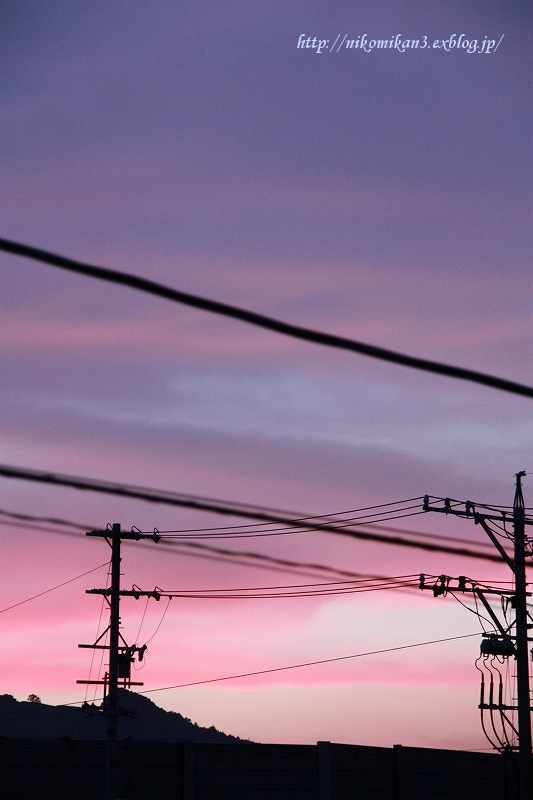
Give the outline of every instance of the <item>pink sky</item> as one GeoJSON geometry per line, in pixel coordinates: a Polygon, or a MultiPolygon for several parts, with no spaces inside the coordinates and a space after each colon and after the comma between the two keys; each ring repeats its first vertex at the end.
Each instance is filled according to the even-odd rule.
{"type": "MultiPolygon", "coordinates": [[[[2,236],[293,322],[415,355],[484,371],[531,385],[531,182],[529,52],[531,21],[521,6],[465,3],[400,4],[250,3],[212,3],[208,19],[194,3],[91,4],[91,11],[52,2],[5,5],[0,113],[4,135],[2,236]],[[436,51],[316,54],[295,48],[303,31],[328,38],[338,33],[440,38],[463,32],[471,38],[505,38],[494,55],[436,51]]],[[[530,400],[297,341],[13,256],[1,255],[3,463],[320,515],[432,494],[510,506],[516,471],[533,471],[530,400]]],[[[251,678],[149,694],[154,701],[195,720],[256,741],[309,742],[326,739],[362,744],[486,748],[478,720],[477,637],[441,644],[251,678]]],[[[174,599],[149,647],[142,678],[149,689],[480,632],[479,620],[449,597],[434,599],[430,593],[379,592],[330,598],[226,601],[174,599]]],[[[82,700],[85,690],[74,682],[89,672],[90,652],[76,647],[96,636],[101,601],[84,590],[106,584],[105,568],[2,615],[1,690],[23,700],[31,691],[50,703],[82,700]]],[[[509,580],[508,571],[493,564],[316,534],[220,541],[218,545],[369,574],[466,574],[480,580],[509,580]]],[[[3,510],[103,527],[110,521],[147,530],[214,527],[238,520],[1,478],[3,510]]],[[[103,564],[109,556],[105,542],[2,525],[2,609],[103,564]]],[[[298,583],[297,576],[196,558],[145,543],[124,548],[123,584],[179,590],[298,583]]],[[[390,523],[425,533],[484,540],[479,525],[431,514],[390,523]]],[[[123,606],[124,634],[136,638],[145,604],[128,599],[123,606]]],[[[165,608],[151,600],[139,636],[151,637],[165,608]]],[[[533,507],[533,488],[524,479],[525,503],[533,507]]]]}

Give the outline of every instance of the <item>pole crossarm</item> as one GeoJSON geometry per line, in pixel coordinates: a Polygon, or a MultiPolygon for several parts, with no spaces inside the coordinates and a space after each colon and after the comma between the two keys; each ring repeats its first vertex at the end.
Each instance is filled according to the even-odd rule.
{"type": "Polygon", "coordinates": [[[117,535],[121,539],[133,540],[138,541],[142,539],[150,539],[156,543],[160,541],[161,536],[154,532],[153,534],[147,534],[136,531],[119,531],[118,534],[112,530],[107,529],[105,530],[95,530],[86,532],[86,536],[94,536],[104,538],[108,540],[117,535]]]}
{"type": "MultiPolygon", "coordinates": [[[[142,596],[151,597],[158,601],[161,599],[161,593],[156,590],[152,591],[144,591],[133,589],[131,590],[121,590],[115,593],[120,596],[132,596],[138,599],[142,596]]],[[[100,589],[92,589],[86,590],[86,594],[99,594],[107,597],[115,594],[114,590],[112,588],[100,589]]]]}
{"type": "MultiPolygon", "coordinates": [[[[435,597],[446,594],[456,592],[475,594],[479,598],[502,636],[508,638],[514,638],[509,636],[508,633],[510,626],[504,628],[485,597],[485,593],[503,597],[507,596],[513,598],[515,594],[514,590],[505,590],[484,588],[473,585],[469,588],[466,584],[466,576],[460,576],[457,579],[458,583],[457,587],[450,587],[450,581],[455,580],[442,574],[434,585],[426,585],[425,580],[425,575],[421,572],[420,579],[419,588],[423,590],[432,590],[435,597]]],[[[532,593],[527,593],[529,597],[532,593]]]]}
{"type": "MultiPolygon", "coordinates": [[[[478,524],[482,520],[495,520],[503,523],[512,521],[513,515],[507,512],[503,512],[493,514],[489,513],[482,513],[476,510],[476,505],[470,501],[463,502],[448,498],[443,498],[444,506],[437,507],[430,504],[430,496],[425,494],[423,502],[423,510],[457,516],[472,519],[478,524]],[[464,511],[457,507],[453,507],[451,503],[457,503],[457,505],[464,505],[464,511]]],[[[533,519],[524,517],[523,525],[533,525],[533,519]]]]}
{"type": "MultiPolygon", "coordinates": [[[[518,710],[518,706],[514,705],[503,705],[491,703],[480,703],[477,707],[481,709],[496,710],[518,710]]],[[[533,711],[533,707],[530,705],[530,711],[533,711]]]]}
{"type": "MultiPolygon", "coordinates": [[[[107,686],[109,681],[103,680],[80,680],[82,679],[76,681],[77,684],[81,684],[86,685],[86,684],[95,685],[102,685],[107,686]]],[[[132,681],[128,679],[118,679],[124,681],[124,685],[120,688],[128,688],[132,686],[144,686],[144,682],[140,682],[132,681]]]]}
{"type": "MultiPolygon", "coordinates": [[[[419,580],[419,589],[426,590],[432,590],[435,596],[444,595],[449,592],[474,593],[494,594],[502,597],[507,596],[513,597],[515,593],[514,589],[496,589],[483,586],[478,586],[473,580],[471,588],[466,585],[467,580],[466,576],[461,576],[454,578],[444,575],[439,575],[438,582],[431,585],[425,584],[426,576],[424,573],[420,573],[419,580]],[[451,580],[457,580],[458,585],[455,587],[449,585],[451,580]]],[[[527,593],[529,597],[533,593],[527,593]]]]}

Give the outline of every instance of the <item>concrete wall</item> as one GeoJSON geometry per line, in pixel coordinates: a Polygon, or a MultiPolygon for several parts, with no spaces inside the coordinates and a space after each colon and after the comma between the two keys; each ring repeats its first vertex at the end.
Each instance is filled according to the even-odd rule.
{"type": "MultiPolygon", "coordinates": [[[[381,748],[338,744],[296,745],[165,743],[141,742],[128,739],[118,742],[118,798],[132,800],[516,800],[516,773],[511,760],[499,755],[405,747],[381,748]]],[[[102,800],[104,793],[105,742],[99,741],[0,738],[0,800],[102,800]]]]}

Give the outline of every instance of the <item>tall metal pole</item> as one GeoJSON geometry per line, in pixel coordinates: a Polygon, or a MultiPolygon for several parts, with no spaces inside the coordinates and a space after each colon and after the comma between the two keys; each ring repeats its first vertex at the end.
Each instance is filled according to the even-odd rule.
{"type": "Polygon", "coordinates": [[[519,764],[519,800],[533,800],[533,784],[531,771],[532,763],[531,708],[528,639],[525,555],[525,511],[521,485],[521,480],[526,472],[519,472],[516,476],[516,488],[513,506],[514,549],[516,621],[516,657],[517,685],[519,764]]]}
{"type": "Polygon", "coordinates": [[[120,524],[116,523],[112,525],[111,538],[111,546],[112,550],[111,565],[110,619],[109,638],[109,686],[106,701],[106,711],[108,722],[106,750],[105,789],[105,800],[115,800],[117,755],[118,694],[118,658],[120,617],[119,612],[120,596],[121,528],[120,524]]]}
{"type": "MultiPolygon", "coordinates": [[[[531,557],[531,551],[527,552],[526,525],[533,525],[533,519],[526,517],[521,482],[526,473],[522,471],[516,474],[516,486],[513,507],[514,554],[512,559],[502,546],[487,523],[488,519],[506,523],[506,513],[480,513],[476,511],[473,503],[467,501],[464,511],[452,507],[449,497],[444,500],[444,507],[431,507],[428,495],[424,499],[424,510],[475,519],[476,524],[481,524],[503,559],[512,570],[514,577],[512,600],[515,611],[514,630],[515,635],[511,636],[509,632],[513,625],[501,625],[484,596],[488,592],[475,587],[466,590],[464,579],[459,578],[458,591],[474,591],[483,602],[500,633],[488,638],[494,640],[481,653],[508,656],[507,646],[514,639],[514,654],[516,662],[516,706],[492,702],[485,704],[482,696],[480,710],[516,710],[518,715],[518,727],[514,729],[518,739],[518,754],[519,800],[533,800],[533,769],[531,715],[531,700],[528,631],[533,625],[528,625],[526,566],[526,555],[531,557]]],[[[435,596],[445,593],[450,578],[442,577],[442,585],[426,586],[422,573],[420,589],[433,589],[435,596]]],[[[502,597],[509,592],[497,591],[502,597]]]]}

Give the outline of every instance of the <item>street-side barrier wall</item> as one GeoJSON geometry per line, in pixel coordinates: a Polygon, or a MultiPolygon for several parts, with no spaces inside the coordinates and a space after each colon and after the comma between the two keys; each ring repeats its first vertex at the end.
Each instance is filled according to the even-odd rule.
{"type": "MultiPolygon", "coordinates": [[[[293,745],[240,743],[218,744],[144,742],[127,739],[118,742],[117,799],[124,800],[516,800],[516,771],[511,757],[493,754],[405,747],[384,748],[320,742],[316,745],[293,745]]],[[[102,800],[104,794],[105,742],[67,739],[11,739],[0,737],[0,800],[102,800]]]]}

